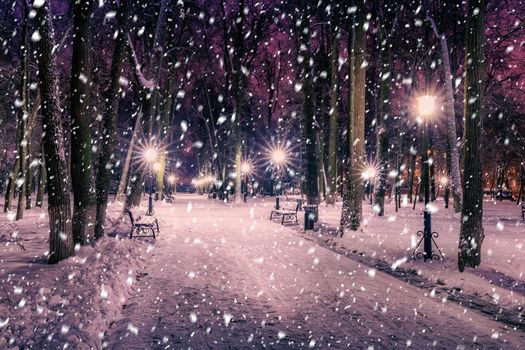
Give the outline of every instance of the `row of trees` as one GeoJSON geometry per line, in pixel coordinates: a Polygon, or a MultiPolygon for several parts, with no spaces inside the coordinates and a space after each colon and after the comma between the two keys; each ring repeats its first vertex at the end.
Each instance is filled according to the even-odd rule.
{"type": "MultiPolygon", "coordinates": [[[[22,218],[24,205],[29,208],[35,164],[39,167],[37,204],[41,202],[46,178],[51,222],[51,263],[73,254],[73,244],[89,244],[103,236],[109,189],[128,206],[139,205],[147,171],[139,154],[147,144],[161,148],[157,180],[161,194],[166,175],[176,170],[182,179],[209,172],[226,185],[232,176],[236,195],[241,194],[241,161],[262,151],[260,145],[301,139],[300,178],[309,204],[318,204],[321,199],[332,205],[341,191],[343,196],[341,231],[359,229],[362,215],[362,170],[372,157],[380,167],[374,197],[381,216],[384,212],[387,177],[391,168],[399,172],[394,182],[399,185],[404,168],[412,189],[419,150],[419,129],[412,115],[410,95],[432,89],[442,91],[444,128],[432,128],[435,154],[446,153],[446,161],[435,160],[449,174],[455,209],[463,212],[460,264],[477,266],[482,238],[480,197],[471,197],[480,185],[470,178],[482,170],[479,164],[480,121],[485,114],[483,133],[504,142],[498,124],[515,117],[520,107],[509,101],[519,99],[519,88],[499,104],[502,89],[519,81],[520,72],[508,76],[499,62],[515,58],[503,48],[523,32],[522,24],[505,26],[505,33],[486,30],[488,59],[482,58],[482,28],[493,28],[499,5],[470,1],[468,9],[461,2],[425,1],[408,5],[386,0],[371,3],[359,0],[343,4],[337,1],[269,3],[240,0],[177,2],[170,0],[108,2],[101,6],[92,0],[81,0],[68,5],[49,1],[17,4],[3,10],[5,22],[9,10],[23,20],[10,25],[22,30],[4,45],[11,48],[9,62],[21,62],[21,66],[8,68],[23,74],[5,90],[16,86],[18,131],[16,159],[12,160],[10,182],[6,189],[6,209],[10,211],[15,191],[19,201],[17,216],[22,218]],[[489,71],[481,88],[477,75],[489,71]],[[42,158],[35,151],[42,134],[42,158]],[[69,208],[69,188],[73,195],[73,208],[69,208]],[[15,53],[15,43],[22,42],[20,53],[15,53]],[[488,25],[481,23],[486,8],[488,25]],[[57,36],[52,27],[57,26],[63,36],[57,36]],[[71,89],[59,89],[66,80],[71,89]],[[462,189],[476,189],[463,195],[462,189]],[[113,46],[105,44],[113,37],[113,46]],[[460,157],[460,146],[466,153],[460,157]],[[494,117],[504,113],[505,119],[494,117]]],[[[513,135],[511,158],[523,151],[519,123],[513,135]]],[[[504,22],[512,22],[512,13],[507,12],[504,22]]]]}

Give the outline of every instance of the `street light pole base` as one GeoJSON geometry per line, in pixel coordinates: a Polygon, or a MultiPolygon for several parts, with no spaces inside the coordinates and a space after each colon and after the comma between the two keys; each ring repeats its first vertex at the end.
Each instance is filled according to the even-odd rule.
{"type": "Polygon", "coordinates": [[[444,256],[435,239],[439,237],[439,234],[436,232],[432,232],[431,237],[432,243],[435,247],[439,255],[433,251],[430,257],[427,257],[424,251],[418,251],[418,249],[421,245],[425,239],[423,231],[419,231],[415,234],[419,237],[421,237],[412,254],[413,260],[420,259],[437,261],[444,260],[444,256]]]}

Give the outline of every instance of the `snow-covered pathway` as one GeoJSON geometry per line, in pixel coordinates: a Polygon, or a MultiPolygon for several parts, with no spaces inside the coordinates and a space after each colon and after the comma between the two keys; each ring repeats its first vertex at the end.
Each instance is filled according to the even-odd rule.
{"type": "Polygon", "coordinates": [[[107,339],[112,349],[154,348],[262,348],[327,348],[391,348],[410,345],[418,349],[431,347],[453,349],[458,347],[515,348],[525,343],[525,332],[505,330],[503,325],[453,303],[443,303],[440,297],[432,298],[423,291],[303,239],[294,228],[283,227],[266,219],[273,202],[256,201],[252,204],[226,204],[191,195],[179,195],[174,204],[160,204],[156,206],[156,215],[161,223],[161,234],[155,243],[155,251],[140,279],[134,284],[135,292],[123,310],[123,318],[111,326],[107,339]]]}

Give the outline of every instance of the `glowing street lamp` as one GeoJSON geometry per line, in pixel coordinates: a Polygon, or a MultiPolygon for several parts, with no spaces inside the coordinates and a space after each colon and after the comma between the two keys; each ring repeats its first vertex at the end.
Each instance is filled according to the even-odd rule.
{"type": "Polygon", "coordinates": [[[373,166],[369,166],[362,172],[361,176],[363,179],[367,181],[368,191],[368,195],[370,203],[371,206],[372,204],[372,184],[377,173],[377,169],[373,166]]]}
{"type": "Polygon", "coordinates": [[[152,195],[153,191],[153,176],[154,178],[153,172],[159,171],[161,166],[158,161],[158,151],[155,147],[149,146],[144,149],[143,156],[144,159],[149,166],[152,171],[150,174],[149,195],[148,200],[148,209],[146,215],[150,216],[154,214],[153,207],[153,199],[152,195]]]}
{"type": "Polygon", "coordinates": [[[423,119],[424,124],[423,129],[423,152],[422,156],[423,172],[424,200],[425,205],[424,214],[424,228],[423,232],[424,260],[432,259],[433,254],[432,249],[432,243],[433,241],[431,223],[430,196],[430,171],[431,159],[429,159],[429,155],[430,151],[429,146],[429,136],[428,119],[436,112],[436,96],[430,95],[425,95],[417,97],[417,112],[423,119]]]}
{"type": "Polygon", "coordinates": [[[286,159],[287,157],[285,151],[281,149],[277,148],[278,149],[274,149],[271,154],[271,158],[274,163],[279,166],[284,164],[286,163],[286,159]]]}
{"type": "Polygon", "coordinates": [[[172,173],[168,175],[167,180],[169,187],[169,194],[171,195],[175,187],[176,181],[176,176],[172,173]]]}
{"type": "Polygon", "coordinates": [[[246,161],[242,163],[241,167],[241,171],[243,175],[247,176],[251,174],[252,170],[252,165],[248,162],[246,161]]]}
{"type": "Polygon", "coordinates": [[[143,155],[146,162],[150,164],[155,163],[158,157],[158,152],[156,148],[152,147],[149,147],[144,150],[144,154],[143,155]]]}
{"type": "Polygon", "coordinates": [[[243,196],[243,201],[246,202],[248,194],[248,179],[250,175],[251,175],[253,170],[253,166],[250,160],[246,160],[242,162],[241,166],[241,170],[242,176],[244,179],[244,188],[242,188],[243,192],[242,194],[243,196]]]}
{"type": "Polygon", "coordinates": [[[430,95],[424,95],[417,98],[417,104],[418,112],[423,118],[431,116],[435,111],[436,109],[436,96],[430,95]]]}

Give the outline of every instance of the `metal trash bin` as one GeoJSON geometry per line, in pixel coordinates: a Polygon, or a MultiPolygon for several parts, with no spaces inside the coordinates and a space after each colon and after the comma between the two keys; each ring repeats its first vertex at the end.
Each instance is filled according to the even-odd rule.
{"type": "Polygon", "coordinates": [[[316,205],[305,205],[303,206],[304,214],[304,229],[307,230],[312,230],[314,229],[314,225],[317,220],[318,210],[318,206],[316,205]]]}

